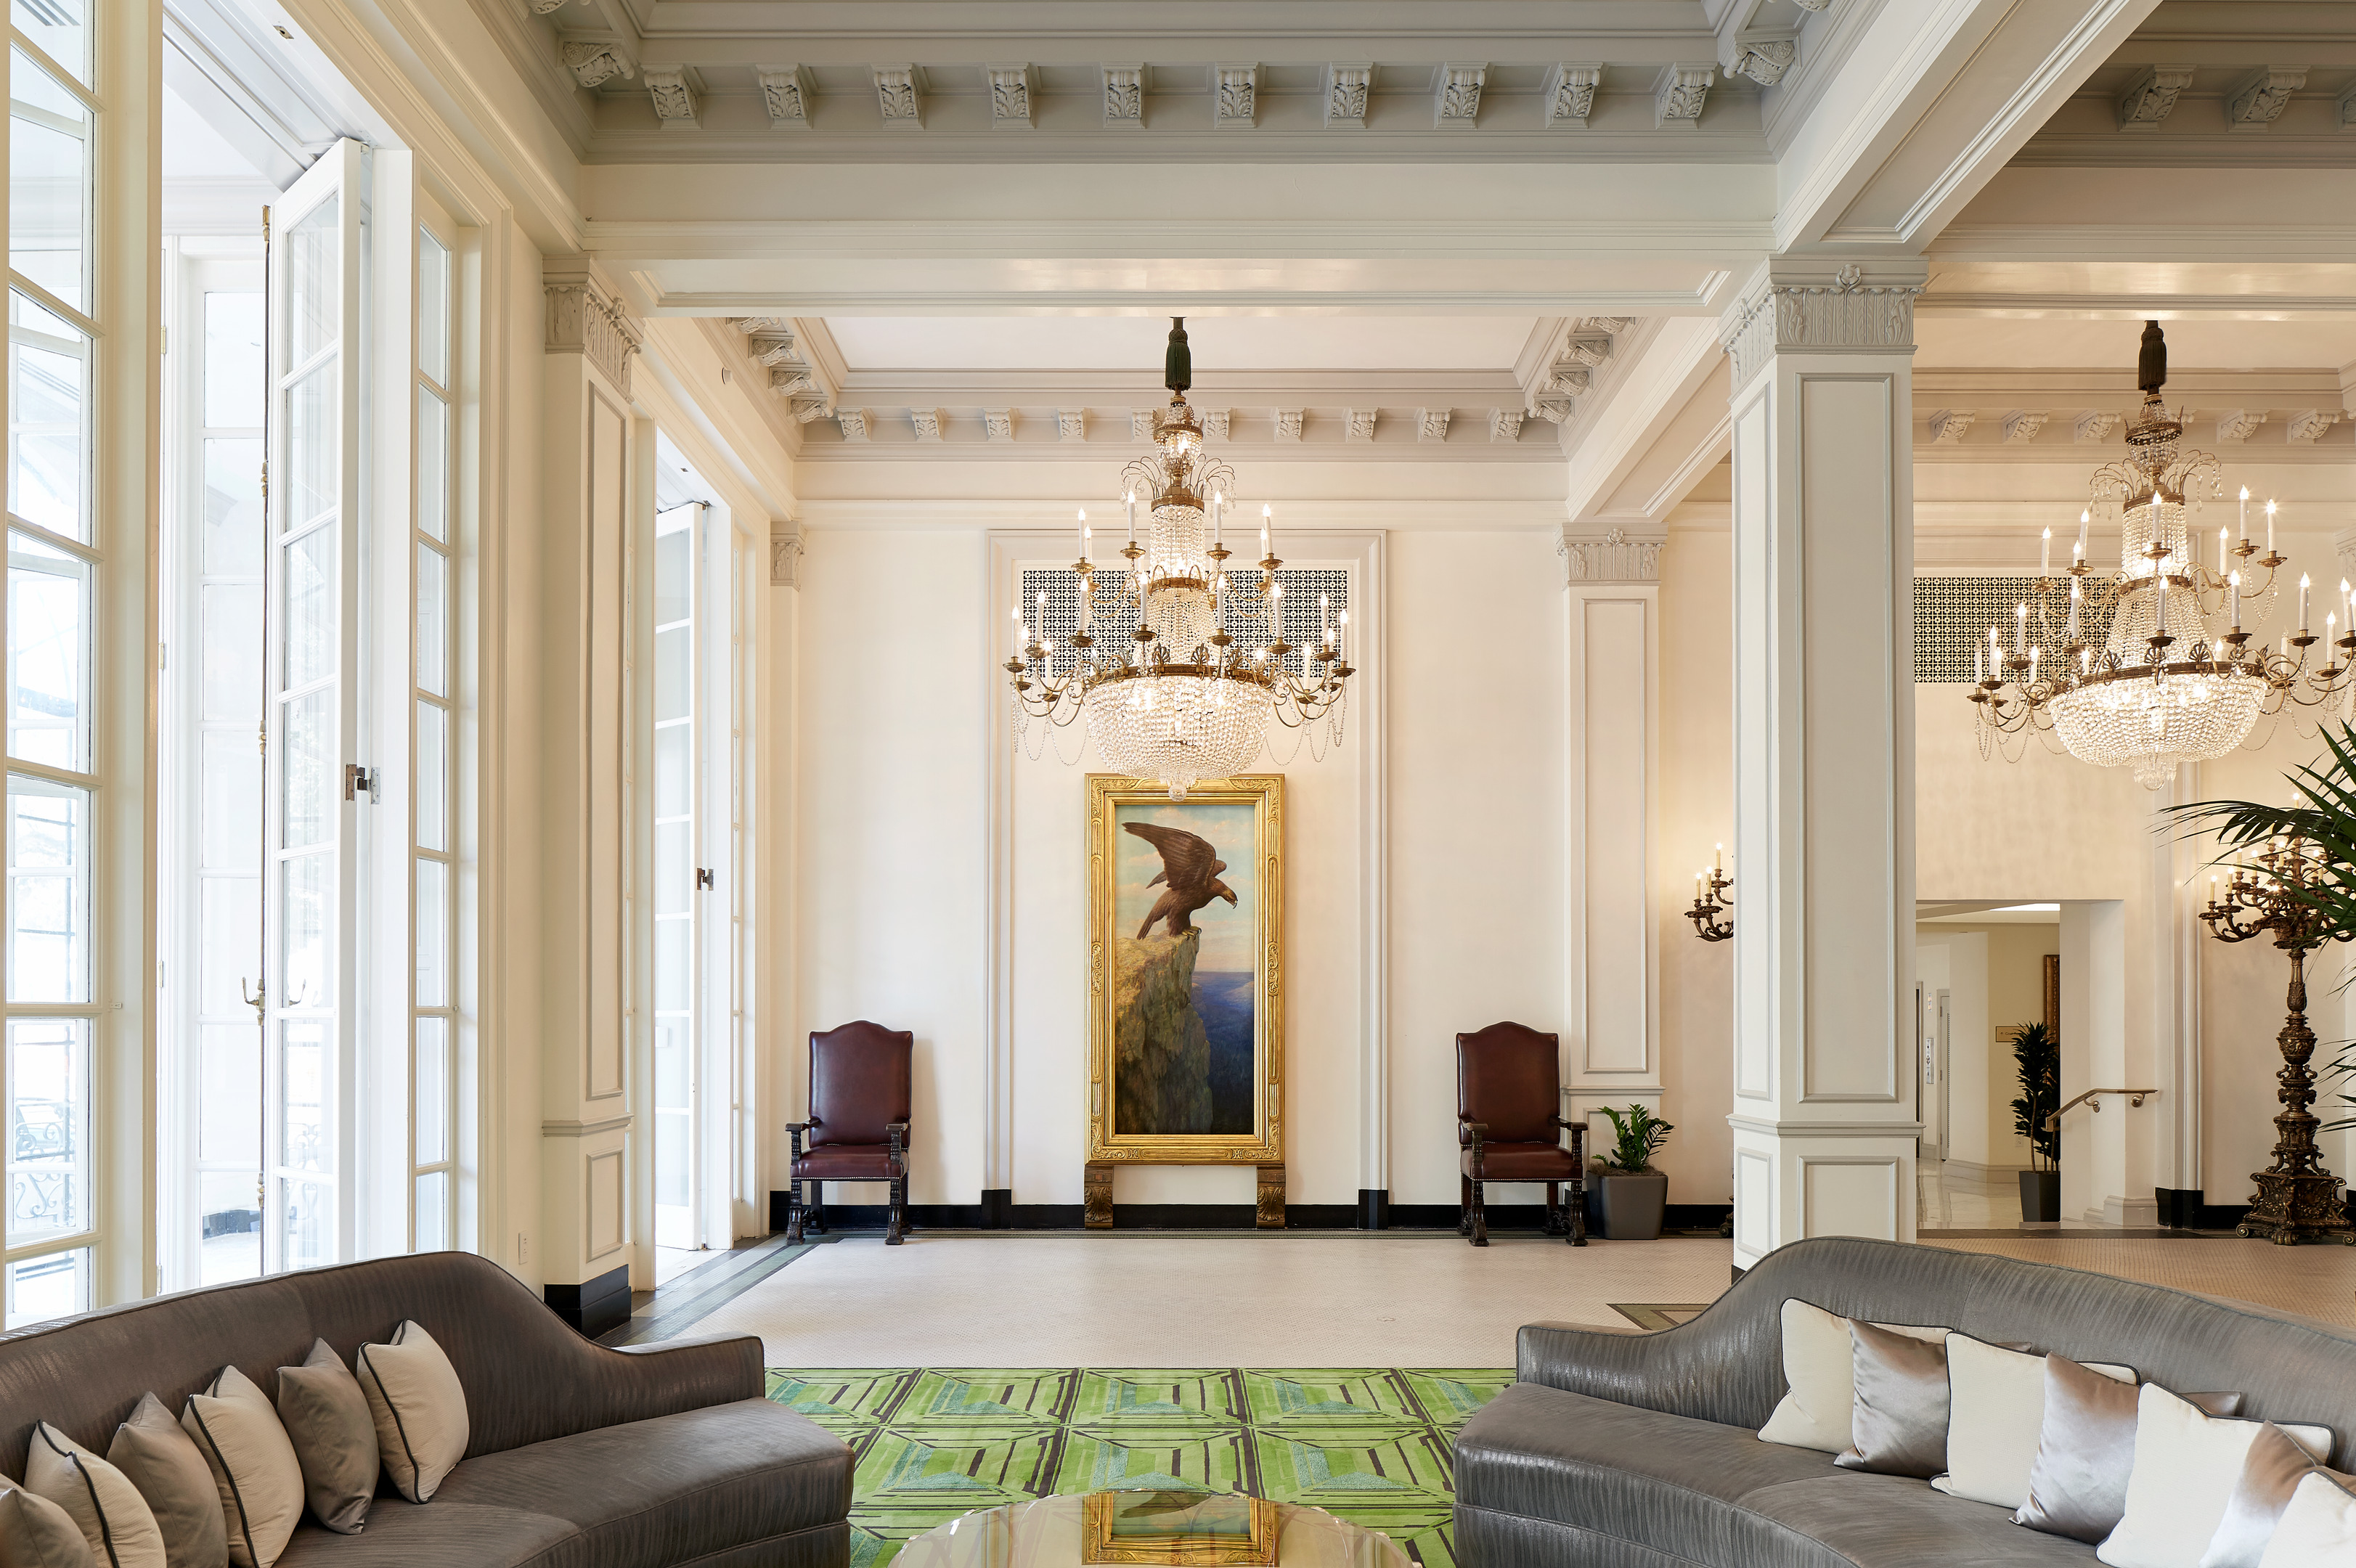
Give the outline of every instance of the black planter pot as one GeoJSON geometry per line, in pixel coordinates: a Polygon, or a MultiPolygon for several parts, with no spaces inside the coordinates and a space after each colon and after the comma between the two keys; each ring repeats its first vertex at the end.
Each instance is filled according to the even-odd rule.
{"type": "Polygon", "coordinates": [[[1648,1172],[1640,1174],[1614,1173],[1588,1178],[1596,1191],[1601,1232],[1609,1240],[1651,1240],[1659,1238],[1665,1220],[1667,1179],[1664,1173],[1648,1172]]]}
{"type": "Polygon", "coordinates": [[[2019,1173],[2021,1213],[2024,1221],[2058,1222],[2061,1217],[2060,1172],[2056,1169],[2044,1170],[2023,1170],[2019,1173]]]}

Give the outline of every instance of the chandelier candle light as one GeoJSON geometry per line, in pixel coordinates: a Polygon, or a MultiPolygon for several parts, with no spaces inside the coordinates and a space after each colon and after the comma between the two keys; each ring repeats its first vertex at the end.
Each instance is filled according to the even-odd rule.
{"type": "Polygon", "coordinates": [[[1717,846],[1711,869],[1696,872],[1696,894],[1693,906],[1685,913],[1694,923],[1697,935],[1705,942],[1714,943],[1730,939],[1735,933],[1731,915],[1731,901],[1728,893],[1733,882],[1722,871],[1723,844],[1717,846]]]}
{"type": "Polygon", "coordinates": [[[2018,758],[2015,737],[2055,735],[2071,755],[2097,765],[2131,767],[2139,782],[2155,790],[2173,780],[2179,762],[2214,760],[2244,744],[2260,720],[2293,704],[2349,713],[2356,685],[2356,622],[2346,591],[2318,635],[2311,624],[2311,580],[2299,578],[2296,623],[2276,646],[2251,632],[2276,609],[2286,558],[2275,549],[2276,503],[2265,502],[2264,549],[2250,538],[2249,491],[2240,491],[2238,538],[2221,527],[2214,571],[2204,562],[2194,518],[2203,499],[2223,496],[2221,464],[2211,453],[2179,450],[2182,421],[2169,417],[2159,393],[2166,381],[2166,347],[2157,321],[2145,325],[2137,368],[2143,404],[2126,432],[2128,457],[2095,471],[2067,573],[2052,574],[2050,528],[2041,541],[2041,569],[2029,602],[2015,606],[2010,650],[1992,626],[1987,648],[1976,652],[1973,688],[1981,752],[2018,758]],[[2094,507],[2118,512],[2122,555],[2116,573],[2101,576],[2087,562],[2087,531],[2094,507]],[[2097,611],[2109,613],[2109,635],[2097,645],[2085,634],[2097,611]]]}
{"type": "Polygon", "coordinates": [[[1222,532],[1235,482],[1231,469],[1206,453],[1202,426],[1183,396],[1191,386],[1191,356],[1182,318],[1173,318],[1164,365],[1171,402],[1154,419],[1154,451],[1124,470],[1127,537],[1121,569],[1096,565],[1085,511],[1079,520],[1079,628],[1061,649],[1045,634],[1047,593],[1037,592],[1033,623],[1017,597],[1014,653],[1007,661],[1017,745],[1034,719],[1061,729],[1084,714],[1088,736],[1108,765],[1132,777],[1162,784],[1179,801],[1198,780],[1228,777],[1257,758],[1271,723],[1341,740],[1353,638],[1348,610],[1333,612],[1329,595],[1319,595],[1317,638],[1305,650],[1285,641],[1285,590],[1272,540],[1272,508],[1262,506],[1257,574],[1241,580],[1228,570],[1222,532]],[[1124,648],[1099,645],[1094,629],[1099,593],[1121,618],[1135,617],[1124,648]],[[1146,513],[1141,539],[1138,504],[1142,492],[1146,513]],[[1242,625],[1265,620],[1264,636],[1242,625]]]}

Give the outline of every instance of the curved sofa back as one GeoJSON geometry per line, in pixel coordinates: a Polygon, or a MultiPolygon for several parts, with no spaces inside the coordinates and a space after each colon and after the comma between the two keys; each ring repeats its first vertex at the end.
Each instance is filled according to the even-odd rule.
{"type": "MultiPolygon", "coordinates": [[[[1594,1368],[1608,1382],[1619,1370],[1631,1376],[1631,1403],[1757,1429],[1783,1394],[1780,1317],[1783,1301],[1795,1296],[1845,1317],[1948,1327],[1991,1343],[2024,1344],[2077,1360],[2125,1363],[2162,1386],[2180,1391],[2240,1391],[2246,1416],[2327,1424],[2336,1435],[2336,1462],[2345,1469],[2356,1456],[2356,1330],[2075,1269],[1929,1247],[1850,1238],[1820,1238],[1792,1243],[1763,1259],[1707,1311],[1685,1325],[1645,1338],[1655,1352],[1645,1370],[1594,1368]]],[[[2217,1244],[2187,1239],[2188,1250],[2217,1244]]]]}
{"type": "Polygon", "coordinates": [[[316,1339],[324,1339],[349,1363],[360,1343],[384,1341],[405,1317],[422,1324],[448,1355],[467,1394],[471,1434],[469,1456],[499,1451],[627,1418],[612,1406],[621,1391],[604,1371],[621,1353],[590,1344],[557,1317],[531,1291],[496,1264],[473,1254],[444,1252],[323,1268],[154,1298],[0,1337],[0,1472],[21,1478],[32,1429],[45,1419],[102,1454],[142,1395],[152,1390],[175,1412],[226,1364],[234,1364],[273,1397],[278,1366],[300,1364],[316,1339]]]}

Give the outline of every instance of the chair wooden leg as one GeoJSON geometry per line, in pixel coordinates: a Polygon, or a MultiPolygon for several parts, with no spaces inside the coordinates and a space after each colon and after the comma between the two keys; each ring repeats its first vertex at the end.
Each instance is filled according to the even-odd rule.
{"type": "Polygon", "coordinates": [[[904,1243],[905,1211],[906,1189],[906,1179],[904,1174],[892,1179],[890,1190],[890,1209],[885,1244],[898,1245],[904,1243]]]}
{"type": "Polygon", "coordinates": [[[1472,1232],[1472,1214],[1473,1189],[1471,1178],[1461,1176],[1460,1215],[1459,1234],[1469,1238],[1472,1232]]]}
{"type": "Polygon", "coordinates": [[[1567,1219],[1561,1209],[1560,1182],[1550,1181],[1547,1185],[1546,1207],[1542,1234],[1550,1235],[1560,1233],[1567,1230],[1567,1219]]]}
{"type": "Polygon", "coordinates": [[[1477,1247],[1486,1247],[1489,1243],[1485,1214],[1485,1205],[1483,1182],[1477,1179],[1472,1179],[1472,1244],[1477,1247]]]}
{"type": "Polygon", "coordinates": [[[825,1196],[824,1182],[820,1180],[813,1180],[810,1184],[811,1194],[808,1222],[809,1228],[820,1234],[830,1234],[824,1213],[825,1196]]]}
{"type": "Polygon", "coordinates": [[[1584,1212],[1584,1186],[1583,1176],[1577,1176],[1569,1182],[1567,1240],[1571,1246],[1584,1247],[1587,1243],[1584,1212]]]}
{"type": "Polygon", "coordinates": [[[798,1179],[788,1183],[788,1221],[786,1232],[787,1243],[790,1245],[800,1244],[803,1241],[804,1219],[803,1183],[798,1179]]]}

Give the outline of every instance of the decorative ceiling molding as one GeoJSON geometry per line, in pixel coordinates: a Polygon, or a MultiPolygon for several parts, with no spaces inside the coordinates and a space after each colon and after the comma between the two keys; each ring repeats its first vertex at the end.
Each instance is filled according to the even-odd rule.
{"type": "Polygon", "coordinates": [[[1204,427],[1206,439],[1226,441],[1230,438],[1230,411],[1224,408],[1216,409],[1204,408],[1197,411],[1204,427]]]}
{"type": "Polygon", "coordinates": [[[991,443],[1011,443],[1013,439],[1012,419],[1011,410],[984,411],[985,440],[991,443]]]}
{"type": "Polygon", "coordinates": [[[1069,443],[1078,443],[1087,441],[1087,414],[1084,409],[1058,409],[1056,417],[1059,441],[1069,443]]]}
{"type": "Polygon", "coordinates": [[[867,410],[847,409],[836,411],[835,419],[844,442],[866,442],[870,436],[870,427],[867,410]]]}
{"type": "Polygon", "coordinates": [[[1036,123],[1032,88],[1032,68],[1027,64],[987,66],[985,69],[990,90],[992,129],[1035,130],[1036,123]]]}
{"type": "Polygon", "coordinates": [[[1372,62],[1333,63],[1327,67],[1323,101],[1323,118],[1326,128],[1365,129],[1374,71],[1372,62]]]}
{"type": "Polygon", "coordinates": [[[1123,65],[1107,65],[1103,66],[1104,124],[1108,129],[1143,129],[1143,88],[1144,68],[1139,62],[1123,65]]]}
{"type": "Polygon", "coordinates": [[[2234,131],[2265,131],[2278,119],[2297,91],[2304,86],[2308,73],[2304,68],[2272,66],[2258,69],[2226,102],[2228,125],[2234,131]]]}
{"type": "Polygon", "coordinates": [[[607,36],[568,35],[559,40],[560,59],[584,89],[594,89],[615,78],[631,79],[637,72],[617,37],[607,36]]]}
{"type": "Polygon", "coordinates": [[[1298,443],[1302,439],[1304,411],[1298,409],[1275,411],[1274,426],[1275,437],[1278,441],[1298,443]]]}
{"type": "Polygon", "coordinates": [[[2118,101],[2118,123],[2122,131],[2154,131],[2169,117],[2182,91],[2192,83],[2194,72],[2189,68],[2167,67],[2147,67],[2118,101]]]}
{"type": "Polygon", "coordinates": [[[941,439],[941,415],[939,410],[912,410],[911,414],[912,425],[916,440],[921,443],[938,443],[941,439]]]}
{"type": "Polygon", "coordinates": [[[1926,422],[1932,441],[1952,444],[1961,442],[1975,422],[1976,415],[1969,411],[1941,410],[1931,412],[1926,422]]]}
{"type": "Polygon", "coordinates": [[[1490,412],[1490,439],[1494,442],[1517,443],[1526,415],[1521,411],[1504,409],[1492,409],[1490,412]]]}
{"type": "Polygon", "coordinates": [[[2008,443],[2017,443],[2033,441],[2048,421],[2050,415],[2043,411],[2020,411],[2006,416],[2002,423],[2003,438],[2008,443]]]}
{"type": "Polygon", "coordinates": [[[650,70],[644,71],[644,81],[658,118],[668,127],[678,125],[692,126],[698,119],[698,102],[694,90],[682,70],[650,70]]]}
{"type": "Polygon", "coordinates": [[[1743,76],[1762,86],[1778,85],[1794,64],[1797,51],[1797,42],[1789,38],[1762,38],[1741,42],[1737,57],[1728,68],[1728,74],[1743,76]]]}
{"type": "Polygon", "coordinates": [[[809,112],[813,90],[808,74],[798,64],[756,68],[756,78],[762,89],[765,106],[774,126],[807,130],[809,126],[809,112]]]}
{"type": "Polygon", "coordinates": [[[922,129],[922,80],[918,68],[912,64],[877,65],[871,70],[882,121],[885,128],[913,130],[922,129]]]}
{"type": "Polygon", "coordinates": [[[1474,130],[1489,66],[1485,62],[1448,62],[1441,67],[1436,108],[1435,130],[1474,130]]]}
{"type": "Polygon", "coordinates": [[[1352,408],[1347,411],[1346,439],[1357,442],[1370,442],[1374,439],[1378,411],[1371,408],[1352,408]]]}
{"type": "Polygon", "coordinates": [[[744,351],[751,362],[766,372],[768,388],[774,395],[786,399],[797,421],[806,424],[833,413],[841,385],[816,363],[796,322],[785,317],[738,317],[730,323],[744,335],[744,351]]]}
{"type": "Polygon", "coordinates": [[[1673,64],[1664,68],[1655,86],[1655,122],[1656,128],[1691,130],[1698,125],[1716,71],[1715,62],[1673,64]]]}
{"type": "Polygon", "coordinates": [[[2285,422],[2286,441],[2299,444],[2312,445],[2322,440],[2337,422],[2346,416],[2340,410],[2307,410],[2292,415],[2285,422]]]}
{"type": "Polygon", "coordinates": [[[1223,62],[1213,67],[1214,91],[1214,126],[1220,130],[1248,130],[1256,125],[1258,64],[1250,62],[1223,62]]]}
{"type": "Polygon", "coordinates": [[[1452,411],[1445,407],[1419,409],[1418,419],[1418,437],[1419,441],[1446,442],[1452,411]]]}
{"type": "Polygon", "coordinates": [[[1545,91],[1547,104],[1547,124],[1549,129],[1586,130],[1602,73],[1601,64],[1563,62],[1553,67],[1545,91]]]}
{"type": "Polygon", "coordinates": [[[2124,415],[2115,411],[2088,411],[2072,421],[2073,441],[2080,443],[2098,443],[2107,440],[2120,429],[2124,415]]]}
{"type": "Polygon", "coordinates": [[[2238,445],[2246,442],[2265,421],[2265,411],[2236,409],[2218,413],[2215,423],[2215,439],[2220,444],[2238,445]]]}

